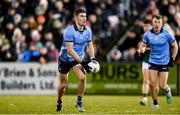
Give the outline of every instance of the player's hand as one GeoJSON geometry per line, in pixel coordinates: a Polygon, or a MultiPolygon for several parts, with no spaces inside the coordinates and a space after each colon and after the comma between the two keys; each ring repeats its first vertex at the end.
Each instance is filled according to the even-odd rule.
{"type": "Polygon", "coordinates": [[[89,69],[91,68],[88,66],[89,61],[82,61],[79,63],[83,66],[87,73],[91,72],[90,71],[89,69]]]}
{"type": "Polygon", "coordinates": [[[139,57],[142,57],[144,54],[144,52],[141,52],[140,49],[137,49],[137,53],[139,57]]]}
{"type": "Polygon", "coordinates": [[[173,66],[175,62],[171,56],[168,64],[169,67],[173,67],[173,66]]]}
{"type": "Polygon", "coordinates": [[[141,53],[137,50],[134,56],[135,58],[135,59],[139,60],[143,60],[145,56],[145,54],[143,53],[141,53]]]}
{"type": "Polygon", "coordinates": [[[93,60],[98,61],[94,58],[92,58],[91,61],[93,60]]]}

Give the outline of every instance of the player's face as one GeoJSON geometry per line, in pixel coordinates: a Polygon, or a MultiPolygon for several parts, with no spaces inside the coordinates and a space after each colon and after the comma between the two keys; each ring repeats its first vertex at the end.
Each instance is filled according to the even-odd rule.
{"type": "Polygon", "coordinates": [[[151,25],[149,24],[143,24],[143,30],[146,31],[149,29],[151,29],[151,25]]]}
{"type": "Polygon", "coordinates": [[[76,21],[79,26],[84,26],[86,23],[86,13],[79,13],[76,17],[76,21]]]}
{"type": "Polygon", "coordinates": [[[159,32],[161,30],[162,26],[162,19],[153,18],[152,23],[153,29],[155,32],[159,32]]]}

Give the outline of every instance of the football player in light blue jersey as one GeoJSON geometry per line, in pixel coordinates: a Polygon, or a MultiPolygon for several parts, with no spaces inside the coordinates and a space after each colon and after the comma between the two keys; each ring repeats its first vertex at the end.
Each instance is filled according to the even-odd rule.
{"type": "Polygon", "coordinates": [[[71,68],[73,69],[79,80],[78,85],[78,90],[77,97],[76,106],[80,112],[84,112],[85,111],[82,103],[82,98],[84,94],[86,83],[86,72],[90,72],[89,70],[88,61],[84,61],[86,49],[87,49],[87,53],[90,58],[90,59],[94,59],[94,49],[92,41],[92,32],[90,28],[85,25],[86,23],[86,12],[84,9],[80,8],[79,8],[74,11],[75,23],[75,24],[70,26],[65,29],[63,38],[63,43],[59,54],[59,58],[58,69],[60,73],[59,82],[57,92],[58,97],[57,102],[57,107],[56,111],[61,111],[62,107],[62,98],[63,94],[64,94],[68,79],[68,74],[71,68]]]}
{"type": "Polygon", "coordinates": [[[144,53],[146,46],[149,45],[150,47],[150,51],[149,70],[149,77],[151,90],[153,102],[152,105],[153,108],[159,108],[159,105],[157,99],[157,89],[158,75],[159,77],[159,88],[163,90],[166,94],[167,102],[169,105],[172,101],[172,97],[171,90],[167,83],[168,79],[168,77],[169,71],[168,73],[170,63],[175,60],[178,50],[178,46],[174,36],[169,31],[162,27],[163,23],[162,20],[162,16],[158,15],[154,15],[152,21],[152,29],[145,32],[144,37],[143,44],[140,50],[140,52],[144,53]],[[170,48],[171,46],[172,48],[172,53],[171,55],[170,48]]]}

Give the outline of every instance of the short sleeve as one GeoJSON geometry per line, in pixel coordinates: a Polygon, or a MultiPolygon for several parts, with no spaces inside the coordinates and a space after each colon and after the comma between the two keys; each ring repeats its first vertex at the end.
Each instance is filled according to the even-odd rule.
{"type": "Polygon", "coordinates": [[[171,32],[166,30],[168,33],[167,39],[169,43],[171,43],[175,41],[175,37],[174,36],[171,32]]]}
{"type": "Polygon", "coordinates": [[[73,42],[74,38],[73,37],[73,33],[71,29],[72,28],[68,28],[64,31],[64,35],[63,35],[65,43],[66,42],[73,42]]]}

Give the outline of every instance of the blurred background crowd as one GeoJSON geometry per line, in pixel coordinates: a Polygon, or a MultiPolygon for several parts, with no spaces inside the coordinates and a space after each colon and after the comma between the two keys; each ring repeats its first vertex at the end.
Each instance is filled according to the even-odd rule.
{"type": "MultiPolygon", "coordinates": [[[[73,12],[75,8],[81,7],[86,8],[87,12],[87,25],[90,26],[93,32],[93,40],[96,52],[97,58],[102,61],[117,61],[135,61],[135,56],[136,49],[139,43],[142,39],[144,33],[142,27],[144,19],[151,20],[154,14],[159,14],[163,15],[164,26],[171,30],[174,34],[179,45],[180,29],[180,0],[0,0],[0,62],[10,61],[31,62],[37,62],[44,63],[58,60],[59,49],[61,46],[63,38],[63,34],[65,27],[73,23],[73,12]],[[120,43],[117,41],[121,41],[120,43]]],[[[180,51],[176,61],[180,63],[180,51]]]]}

